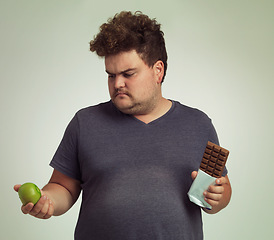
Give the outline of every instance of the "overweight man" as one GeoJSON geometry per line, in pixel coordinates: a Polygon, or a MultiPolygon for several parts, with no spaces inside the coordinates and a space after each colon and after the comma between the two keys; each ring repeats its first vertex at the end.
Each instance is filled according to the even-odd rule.
{"type": "MultiPolygon", "coordinates": [[[[164,98],[161,91],[167,68],[167,54],[165,46],[164,35],[158,22],[139,12],[123,12],[117,14],[101,26],[99,32],[90,43],[90,50],[104,59],[110,99],[105,102],[79,110],[72,118],[68,125],[58,148],[50,164],[54,169],[48,184],[42,188],[42,196],[36,205],[29,203],[22,207],[22,213],[43,219],[64,214],[72,207],[82,191],[82,201],[74,237],[78,240],[117,240],[164,240],[203,239],[203,231],[201,210],[213,215],[226,207],[230,200],[231,190],[226,168],[222,177],[217,179],[215,185],[210,186],[204,193],[205,201],[212,206],[211,210],[201,208],[190,201],[187,193],[196,175],[208,140],[219,145],[217,134],[210,118],[200,110],[189,107],[175,100],[164,98]]],[[[15,185],[14,190],[18,191],[20,185],[15,185]]]]}

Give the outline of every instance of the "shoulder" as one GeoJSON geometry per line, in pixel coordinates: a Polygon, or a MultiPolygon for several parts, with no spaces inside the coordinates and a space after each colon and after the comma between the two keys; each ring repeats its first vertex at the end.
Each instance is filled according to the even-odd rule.
{"type": "Polygon", "coordinates": [[[174,103],[174,110],[178,116],[184,119],[190,120],[192,121],[196,120],[196,121],[200,120],[201,121],[211,121],[211,120],[206,113],[199,109],[184,105],[177,101],[173,101],[174,103]]]}
{"type": "Polygon", "coordinates": [[[106,101],[108,102],[103,102],[98,104],[86,107],[79,110],[78,111],[76,114],[80,114],[78,115],[84,114],[82,115],[87,114],[89,114],[95,112],[107,111],[112,105],[111,101],[106,101]]]}
{"type": "Polygon", "coordinates": [[[105,102],[90,106],[83,108],[76,112],[75,116],[79,119],[92,118],[98,118],[107,116],[111,116],[115,114],[115,110],[113,105],[111,101],[107,101],[109,102],[105,102]]]}
{"type": "Polygon", "coordinates": [[[111,101],[100,103],[99,104],[80,109],[75,115],[74,118],[81,129],[82,128],[97,128],[101,129],[102,127],[104,128],[107,126],[111,126],[115,123],[119,122],[121,120],[122,116],[121,112],[117,109],[111,101]]]}

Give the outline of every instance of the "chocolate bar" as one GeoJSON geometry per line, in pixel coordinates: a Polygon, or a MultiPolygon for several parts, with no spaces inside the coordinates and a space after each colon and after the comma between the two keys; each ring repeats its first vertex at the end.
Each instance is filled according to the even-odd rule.
{"type": "Polygon", "coordinates": [[[202,161],[200,165],[200,169],[205,172],[211,176],[216,178],[220,178],[222,175],[229,153],[229,151],[213,143],[208,141],[205,151],[203,155],[202,161]]]}

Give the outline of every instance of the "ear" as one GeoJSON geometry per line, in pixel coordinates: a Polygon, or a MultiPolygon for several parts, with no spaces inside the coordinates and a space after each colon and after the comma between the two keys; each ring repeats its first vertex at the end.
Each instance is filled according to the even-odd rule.
{"type": "Polygon", "coordinates": [[[154,68],[155,75],[157,79],[157,83],[161,83],[163,78],[164,72],[164,63],[160,60],[159,60],[154,64],[153,68],[154,68]]]}

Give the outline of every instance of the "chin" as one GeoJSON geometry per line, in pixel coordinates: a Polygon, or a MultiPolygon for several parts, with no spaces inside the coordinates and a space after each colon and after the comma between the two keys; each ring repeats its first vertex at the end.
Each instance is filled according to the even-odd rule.
{"type": "Polygon", "coordinates": [[[118,104],[115,102],[113,102],[117,109],[124,113],[125,114],[129,114],[131,115],[136,113],[137,111],[136,112],[136,107],[133,106],[128,104],[127,105],[125,104],[118,104]]]}
{"type": "Polygon", "coordinates": [[[124,107],[118,106],[116,104],[117,109],[126,114],[134,114],[134,112],[135,112],[133,108],[128,107],[124,107]]]}

